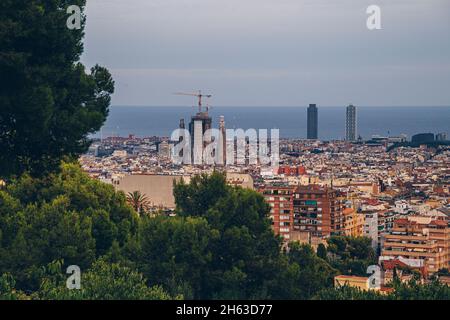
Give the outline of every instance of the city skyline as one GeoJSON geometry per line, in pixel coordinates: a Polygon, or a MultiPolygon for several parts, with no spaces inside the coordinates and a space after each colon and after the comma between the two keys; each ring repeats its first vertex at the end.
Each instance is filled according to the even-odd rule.
{"type": "MultiPolygon", "coordinates": [[[[448,125],[445,119],[449,116],[450,108],[422,108],[418,107],[408,110],[398,107],[391,108],[383,107],[378,108],[372,107],[360,108],[358,105],[358,134],[364,139],[369,138],[373,135],[394,136],[405,134],[410,137],[415,134],[423,132],[431,132],[435,133],[448,132],[448,125]]],[[[307,138],[307,107],[254,108],[250,107],[239,108],[235,107],[214,107],[208,111],[216,128],[221,115],[226,117],[228,128],[279,128],[281,137],[288,138],[307,138]]],[[[170,108],[164,107],[122,107],[118,106],[111,109],[110,117],[103,128],[103,135],[114,134],[127,135],[131,133],[140,136],[150,136],[154,135],[165,136],[170,135],[176,123],[182,117],[189,119],[196,111],[196,107],[174,107],[170,108]]],[[[317,139],[345,139],[345,107],[320,107],[320,131],[317,139]]]]}
{"type": "Polygon", "coordinates": [[[450,105],[450,42],[441,40],[450,32],[450,0],[351,0],[76,0],[43,0],[23,1],[3,0],[0,8],[0,107],[0,300],[15,301],[92,300],[141,301],[157,308],[160,300],[174,301],[161,304],[163,314],[184,318],[262,317],[279,318],[299,308],[299,302],[327,300],[450,300],[450,105]],[[414,104],[443,104],[447,107],[410,107],[414,104]],[[410,108],[394,107],[401,102],[410,108]]]}

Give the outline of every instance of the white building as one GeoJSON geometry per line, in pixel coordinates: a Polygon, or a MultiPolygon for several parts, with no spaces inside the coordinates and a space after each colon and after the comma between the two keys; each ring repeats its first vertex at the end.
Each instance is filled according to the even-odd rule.
{"type": "Polygon", "coordinates": [[[372,239],[372,248],[377,249],[378,247],[379,242],[378,225],[378,213],[376,212],[371,212],[369,213],[365,213],[365,218],[364,229],[363,231],[365,236],[372,239]]]}

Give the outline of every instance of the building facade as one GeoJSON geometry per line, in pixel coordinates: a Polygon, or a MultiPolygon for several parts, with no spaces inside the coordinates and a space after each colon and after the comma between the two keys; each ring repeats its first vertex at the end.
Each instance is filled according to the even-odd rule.
{"type": "Polygon", "coordinates": [[[363,214],[359,214],[354,208],[346,208],[342,211],[344,226],[343,233],[342,233],[344,236],[359,237],[363,236],[364,226],[364,216],[363,214]]]}
{"type": "Polygon", "coordinates": [[[290,186],[266,186],[259,190],[263,195],[270,208],[270,217],[272,221],[272,227],[275,234],[282,236],[285,241],[289,241],[291,232],[293,231],[294,222],[293,207],[293,199],[294,187],[290,186]]]}
{"type": "Polygon", "coordinates": [[[316,105],[317,104],[310,104],[307,110],[307,139],[318,139],[318,109],[316,105]]]}
{"type": "Polygon", "coordinates": [[[449,254],[450,232],[448,225],[448,221],[438,220],[428,216],[409,216],[406,218],[399,218],[394,221],[394,225],[389,234],[385,235],[381,256],[388,257],[411,259],[421,261],[425,267],[428,274],[432,274],[443,268],[449,268],[449,254]]]}
{"type": "MultiPolygon", "coordinates": [[[[203,151],[205,144],[203,138],[204,135],[207,130],[211,129],[212,125],[212,120],[208,113],[209,112],[198,112],[196,115],[191,117],[191,121],[189,125],[189,131],[191,138],[192,160],[193,164],[198,164],[198,165],[203,163],[203,151]]],[[[207,141],[211,138],[205,137],[207,141]]]]}
{"type": "Polygon", "coordinates": [[[349,105],[346,109],[346,140],[349,141],[356,141],[357,137],[357,124],[356,107],[352,105],[349,105]]]}
{"type": "Polygon", "coordinates": [[[343,230],[343,217],[342,213],[343,207],[343,203],[339,197],[338,193],[333,189],[316,185],[309,185],[307,186],[297,186],[294,193],[293,203],[294,213],[294,230],[310,232],[312,236],[321,237],[328,237],[332,234],[340,234],[343,230]]]}

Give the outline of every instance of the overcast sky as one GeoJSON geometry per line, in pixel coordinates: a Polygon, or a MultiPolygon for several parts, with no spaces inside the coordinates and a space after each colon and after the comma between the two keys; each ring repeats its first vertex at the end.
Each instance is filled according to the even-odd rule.
{"type": "Polygon", "coordinates": [[[218,106],[302,106],[312,103],[325,106],[338,106],[353,103],[360,106],[450,105],[450,0],[88,0],[85,51],[82,61],[88,66],[98,63],[109,68],[116,82],[116,92],[113,98],[114,105],[152,105],[156,106],[193,105],[195,99],[171,94],[178,91],[191,91],[199,89],[215,94],[210,104],[218,106]],[[373,4],[380,5],[382,12],[382,30],[369,31],[366,26],[366,8],[373,4]]]}

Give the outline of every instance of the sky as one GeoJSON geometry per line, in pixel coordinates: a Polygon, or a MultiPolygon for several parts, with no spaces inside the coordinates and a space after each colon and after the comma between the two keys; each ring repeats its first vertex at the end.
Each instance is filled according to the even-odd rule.
{"type": "Polygon", "coordinates": [[[304,106],[310,103],[326,106],[342,106],[351,103],[360,106],[450,106],[450,0],[88,0],[85,46],[82,62],[89,67],[97,63],[106,67],[111,71],[116,83],[116,91],[112,100],[113,105],[172,106],[195,105],[195,97],[173,95],[174,92],[192,92],[200,89],[204,92],[213,94],[209,104],[219,106],[304,106]],[[381,9],[381,30],[369,30],[366,25],[368,15],[365,10],[371,5],[378,5],[381,9]]]}

